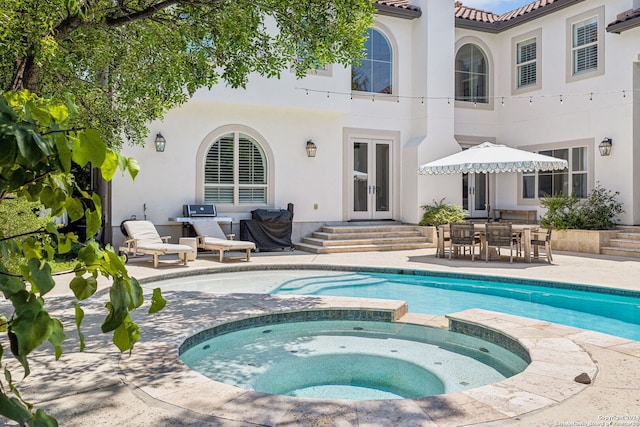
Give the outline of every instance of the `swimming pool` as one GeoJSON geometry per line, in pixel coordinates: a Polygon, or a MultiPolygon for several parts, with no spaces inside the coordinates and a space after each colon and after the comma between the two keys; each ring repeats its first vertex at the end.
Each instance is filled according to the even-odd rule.
{"type": "Polygon", "coordinates": [[[408,270],[399,270],[393,273],[374,271],[354,271],[348,268],[344,271],[328,270],[310,270],[300,266],[299,269],[240,271],[179,278],[154,283],[155,286],[177,290],[196,290],[210,292],[257,292],[283,294],[325,295],[406,300],[411,312],[443,315],[473,308],[480,308],[548,321],[600,332],[640,341],[640,292],[555,282],[531,281],[516,279],[408,270]]]}

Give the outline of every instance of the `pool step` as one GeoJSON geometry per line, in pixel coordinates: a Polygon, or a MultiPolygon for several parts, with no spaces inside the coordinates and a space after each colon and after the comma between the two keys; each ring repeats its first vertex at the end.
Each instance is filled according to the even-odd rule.
{"type": "Polygon", "coordinates": [[[314,253],[334,253],[406,250],[434,247],[435,243],[431,242],[423,233],[422,227],[393,222],[384,224],[355,224],[351,223],[336,225],[326,225],[309,236],[303,238],[301,242],[295,244],[296,249],[314,253]]]}
{"type": "Polygon", "coordinates": [[[640,258],[640,227],[618,227],[620,231],[616,232],[616,236],[610,239],[608,246],[601,247],[601,253],[607,255],[622,256],[627,257],[640,258]]]}

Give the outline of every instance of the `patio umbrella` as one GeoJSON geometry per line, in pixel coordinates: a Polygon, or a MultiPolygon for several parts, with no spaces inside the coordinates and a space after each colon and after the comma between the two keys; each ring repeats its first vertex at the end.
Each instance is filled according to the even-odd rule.
{"type": "MultiPolygon", "coordinates": [[[[453,154],[420,166],[417,174],[430,174],[434,175],[458,173],[490,173],[513,172],[523,172],[555,170],[562,170],[568,168],[568,162],[565,160],[513,148],[488,142],[484,142],[467,150],[453,154]]],[[[490,205],[487,205],[487,217],[489,217],[490,205]]]]}

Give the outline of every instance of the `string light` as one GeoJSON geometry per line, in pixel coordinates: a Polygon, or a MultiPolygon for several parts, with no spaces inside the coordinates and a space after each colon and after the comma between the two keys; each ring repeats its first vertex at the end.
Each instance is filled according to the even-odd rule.
{"type": "MultiPolygon", "coordinates": [[[[553,98],[558,97],[562,104],[565,97],[588,99],[592,103],[594,96],[601,95],[612,95],[622,93],[622,98],[627,98],[627,92],[634,93],[640,89],[626,89],[624,90],[580,93],[572,94],[560,94],[556,95],[550,94],[545,95],[503,96],[503,95],[488,97],[483,97],[480,102],[477,97],[473,97],[429,96],[410,96],[372,93],[368,94],[363,93],[362,96],[370,95],[374,103],[378,94],[384,99],[389,97],[399,103],[402,100],[419,100],[422,105],[424,105],[425,100],[446,100],[449,106],[453,99],[462,101],[473,102],[473,107],[477,107],[478,102],[485,104],[494,100],[499,102],[503,107],[508,100],[524,100],[528,99],[531,106],[534,99],[553,98]]],[[[324,93],[328,99],[332,95],[338,95],[349,96],[350,100],[354,100],[354,91],[346,92],[319,90],[308,88],[296,87],[295,90],[304,90],[306,95],[313,93],[324,93]]],[[[355,96],[359,97],[356,91],[355,96]]]]}

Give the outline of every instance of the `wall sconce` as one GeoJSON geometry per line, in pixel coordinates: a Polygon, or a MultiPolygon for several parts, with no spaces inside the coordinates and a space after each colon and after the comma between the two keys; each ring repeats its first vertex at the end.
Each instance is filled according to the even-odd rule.
{"type": "Polygon", "coordinates": [[[609,156],[611,152],[612,146],[612,140],[611,138],[605,137],[600,143],[598,147],[601,156],[609,156]]]}
{"type": "Polygon", "coordinates": [[[315,157],[316,155],[317,147],[313,141],[312,140],[308,140],[306,144],[306,148],[307,156],[310,157],[315,157]]]}
{"type": "Polygon", "coordinates": [[[157,133],[154,143],[155,145],[156,152],[165,152],[166,140],[161,133],[157,133]]]}

